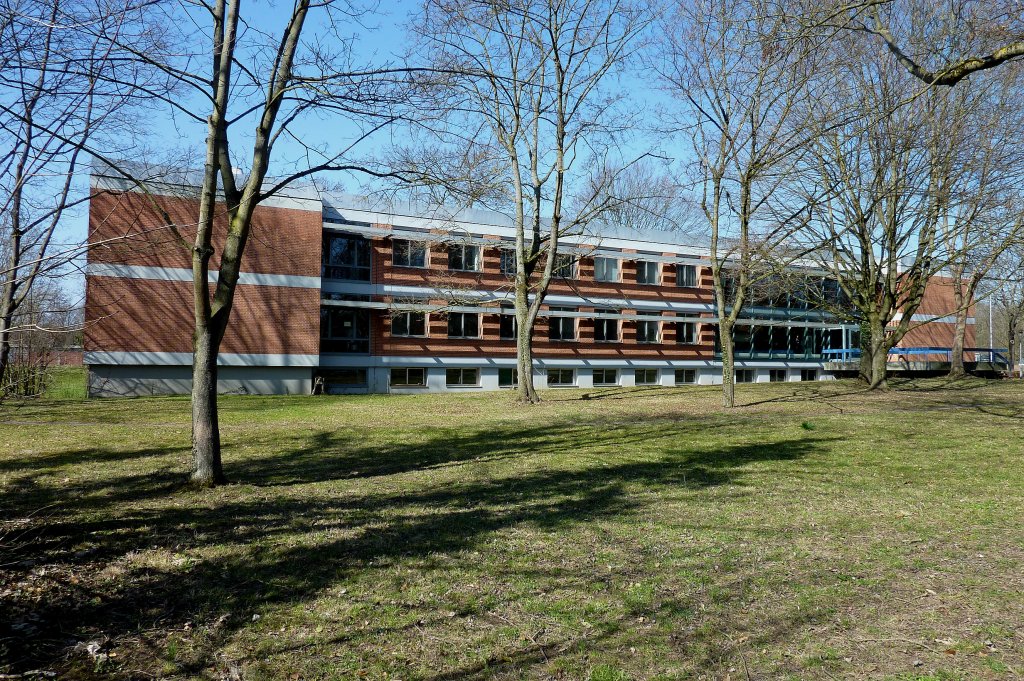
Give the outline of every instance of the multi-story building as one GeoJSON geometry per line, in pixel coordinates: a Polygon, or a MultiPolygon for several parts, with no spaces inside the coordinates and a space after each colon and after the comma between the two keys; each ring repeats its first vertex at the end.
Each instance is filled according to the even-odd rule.
{"type": "MultiPolygon", "coordinates": [[[[220,351],[220,389],[227,392],[308,393],[321,386],[328,392],[392,392],[496,390],[516,385],[515,320],[511,313],[512,223],[506,216],[471,209],[449,215],[396,204],[382,208],[361,197],[319,193],[307,188],[289,190],[267,201],[256,210],[228,332],[220,351]]],[[[671,386],[722,382],[707,247],[673,231],[602,230],[563,239],[557,277],[547,295],[534,340],[537,387],[671,386]]],[[[94,174],[89,219],[85,347],[91,395],[127,395],[188,392],[191,372],[192,296],[191,246],[198,203],[195,189],[186,182],[148,182],[146,195],[121,180],[94,174]]],[[[856,327],[840,323],[796,294],[775,295],[748,308],[737,330],[737,382],[824,380],[833,376],[826,368],[843,349],[856,347],[856,327]]],[[[950,344],[953,326],[947,320],[930,323],[929,345],[950,344]]],[[[922,313],[940,317],[950,311],[945,295],[933,295],[922,313]]]]}

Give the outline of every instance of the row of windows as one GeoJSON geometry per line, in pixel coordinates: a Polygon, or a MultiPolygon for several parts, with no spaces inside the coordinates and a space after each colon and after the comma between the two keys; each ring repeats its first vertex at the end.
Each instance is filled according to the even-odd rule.
{"type": "MultiPolygon", "coordinates": [[[[426,387],[427,370],[423,368],[395,368],[390,371],[390,386],[397,388],[426,387]]],[[[453,368],[446,370],[446,386],[451,387],[474,387],[480,385],[480,370],[475,368],[453,368]]],[[[549,369],[546,373],[548,387],[571,387],[576,385],[576,371],[572,369],[549,369]]],[[[620,371],[616,369],[594,369],[592,373],[594,387],[617,386],[620,382],[620,371]]],[[[658,369],[634,369],[633,374],[635,386],[660,385],[660,373],[658,369]]],[[[499,368],[498,373],[499,387],[510,388],[518,385],[518,372],[516,368],[499,368]]],[[[697,371],[693,369],[675,369],[674,374],[674,385],[689,385],[697,383],[697,371]]],[[[740,369],[735,372],[735,382],[740,383],[755,383],[756,371],[752,369],[740,369]]],[[[785,382],[789,373],[784,369],[771,369],[769,373],[770,382],[785,382]]],[[[816,381],[818,377],[816,369],[802,369],[800,381],[816,381]]]]}
{"type": "MultiPolygon", "coordinates": [[[[324,236],[322,276],[328,278],[361,281],[370,281],[370,242],[363,238],[329,234],[324,236]]],[[[429,268],[429,248],[426,242],[398,239],[393,239],[392,264],[397,267],[429,268]]],[[[482,246],[470,244],[450,244],[446,246],[449,271],[482,272],[482,246]]],[[[622,279],[621,259],[607,256],[594,257],[594,280],[600,282],[620,283],[622,279]]],[[[661,261],[637,261],[636,284],[661,285],[663,281],[663,269],[661,261]]],[[[571,279],[577,278],[577,258],[570,254],[557,254],[553,270],[556,277],[571,279]]],[[[697,287],[697,269],[695,265],[675,264],[675,286],[691,288],[697,287]]],[[[500,256],[500,272],[507,276],[514,276],[516,271],[515,252],[502,248],[500,256]]]]}
{"type": "MultiPolygon", "coordinates": [[[[326,387],[326,392],[343,392],[348,388],[367,386],[367,370],[363,368],[329,370],[319,375],[326,387]]],[[[426,388],[427,369],[422,367],[390,369],[390,386],[397,388],[426,388]]],[[[446,386],[451,387],[476,387],[480,385],[480,370],[476,368],[452,368],[446,370],[446,386]]],[[[576,386],[576,375],[573,369],[549,369],[547,373],[547,384],[552,387],[576,386]]],[[[620,369],[597,368],[592,370],[592,380],[595,387],[617,386],[620,382],[620,369]]],[[[656,385],[660,383],[659,369],[634,369],[633,373],[635,385],[656,385]]],[[[499,368],[498,373],[499,387],[510,388],[518,385],[518,372],[516,368],[499,368]]],[[[673,382],[677,385],[697,384],[697,369],[675,369],[673,382]]],[[[738,369],[735,373],[736,383],[753,383],[756,379],[756,371],[751,369],[738,369]]],[[[785,382],[789,376],[786,369],[770,369],[769,374],[770,382],[785,382]]],[[[814,369],[802,369],[800,381],[816,381],[819,373],[814,369]]]]}
{"type": "MultiPolygon", "coordinates": [[[[392,318],[391,336],[399,337],[427,337],[427,313],[410,311],[395,314],[392,318]]],[[[480,338],[480,314],[450,311],[447,315],[448,338],[480,338]]],[[[552,317],[548,318],[548,335],[550,340],[572,341],[577,339],[577,317],[552,317]]],[[[594,330],[594,340],[600,342],[619,342],[621,338],[620,320],[613,318],[596,318],[594,330]]],[[[662,322],[651,320],[640,320],[635,322],[637,331],[637,343],[662,343],[662,322]]],[[[697,344],[697,324],[693,322],[664,322],[674,324],[677,344],[697,344]]],[[[499,324],[499,337],[504,340],[516,339],[516,318],[510,314],[501,314],[499,324]]],[[[573,307],[550,307],[550,311],[577,312],[573,307]]],[[[620,310],[602,309],[602,313],[620,314],[620,310]]]]}

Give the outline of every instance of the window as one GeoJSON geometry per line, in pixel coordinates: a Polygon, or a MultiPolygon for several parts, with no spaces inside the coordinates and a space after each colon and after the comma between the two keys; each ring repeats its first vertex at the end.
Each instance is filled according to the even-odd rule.
{"type": "Polygon", "coordinates": [[[641,284],[656,285],[660,284],[660,263],[656,262],[642,261],[637,261],[637,283],[641,284]]]}
{"type": "Polygon", "coordinates": [[[498,380],[499,388],[510,388],[518,386],[518,372],[517,368],[499,368],[498,373],[498,380]]]}
{"type": "MultiPolygon", "coordinates": [[[[576,319],[572,317],[549,316],[549,340],[568,341],[575,340],[576,336],[576,319]]],[[[576,308],[570,307],[550,307],[549,312],[577,312],[576,308]]]]}
{"type": "Polygon", "coordinates": [[[619,282],[619,260],[615,258],[605,257],[595,257],[594,261],[595,275],[595,281],[602,282],[619,282]]]}
{"type": "Polygon", "coordinates": [[[697,384],[697,374],[695,369],[677,369],[675,372],[675,385],[682,385],[697,384]]]}
{"type": "Polygon", "coordinates": [[[575,385],[575,380],[574,371],[570,369],[551,369],[547,371],[548,387],[571,386],[575,385]]]}
{"type": "Polygon", "coordinates": [[[393,264],[396,266],[425,268],[427,265],[427,249],[425,243],[400,239],[393,240],[393,264]]]}
{"type": "Polygon", "coordinates": [[[515,316],[513,307],[508,305],[502,305],[499,317],[499,338],[505,340],[511,340],[516,338],[517,334],[517,321],[515,316]]]}
{"type": "Polygon", "coordinates": [[[784,369],[771,369],[769,372],[769,378],[770,382],[785,382],[787,379],[787,371],[784,369]]]}
{"type": "Polygon", "coordinates": [[[818,371],[815,369],[801,369],[801,381],[816,381],[818,378],[818,371]]]}
{"type": "Polygon", "coordinates": [[[659,336],[659,330],[660,322],[645,320],[637,321],[637,343],[657,343],[660,341],[659,336]]]}
{"type": "Polygon", "coordinates": [[[564,278],[575,278],[575,259],[573,255],[569,254],[556,254],[555,258],[555,262],[553,270],[553,276],[564,278]]]}
{"type": "Polygon", "coordinates": [[[508,249],[502,249],[500,252],[500,270],[503,275],[513,277],[516,275],[516,255],[515,251],[508,249]]]}
{"type": "Polygon", "coordinates": [[[755,371],[751,369],[738,369],[735,373],[735,383],[755,383],[755,371]]]}
{"type": "Polygon", "coordinates": [[[676,339],[676,343],[681,344],[694,344],[697,342],[696,337],[696,323],[692,322],[675,322],[676,339]]]}
{"type": "Polygon", "coordinates": [[[447,322],[449,338],[479,338],[479,314],[475,313],[449,312],[447,322]]]}
{"type": "Polygon", "coordinates": [[[614,369],[593,369],[593,383],[595,386],[618,385],[618,372],[614,369]]]}
{"type": "Polygon", "coordinates": [[[426,368],[392,368],[390,374],[390,387],[426,387],[426,368]]]}
{"type": "Polygon", "coordinates": [[[369,315],[368,310],[364,309],[329,306],[321,309],[320,331],[321,337],[321,352],[332,353],[365,354],[369,352],[369,315]]]}
{"type": "Polygon", "coordinates": [[[446,385],[450,387],[474,387],[479,386],[479,370],[475,368],[456,368],[446,370],[446,385]]]}
{"type": "Polygon", "coordinates": [[[322,267],[321,276],[325,278],[360,281],[370,281],[370,246],[368,241],[360,236],[324,235],[322,246],[322,267]]]}
{"type": "Polygon", "coordinates": [[[474,245],[460,244],[450,244],[448,247],[448,269],[460,271],[480,271],[480,248],[474,245]]]}
{"type": "MultiPolygon", "coordinates": [[[[596,318],[594,335],[595,341],[602,342],[619,342],[619,320],[612,318],[596,318]]],[[[603,314],[619,314],[620,310],[610,309],[598,309],[597,312],[603,314]]]]}
{"type": "Polygon", "coordinates": [[[324,384],[324,391],[328,394],[336,394],[345,392],[347,389],[365,387],[367,384],[367,369],[363,368],[356,369],[336,369],[323,372],[320,376],[323,380],[324,384]]]}
{"type": "Polygon", "coordinates": [[[422,312],[409,311],[398,313],[392,318],[391,331],[391,336],[414,337],[426,337],[426,315],[422,312]]]}
{"type": "Polygon", "coordinates": [[[690,265],[678,264],[676,267],[676,286],[683,287],[693,288],[697,286],[696,266],[690,265]]]}
{"type": "Polygon", "coordinates": [[[658,385],[658,369],[635,369],[635,385],[658,385]]]}

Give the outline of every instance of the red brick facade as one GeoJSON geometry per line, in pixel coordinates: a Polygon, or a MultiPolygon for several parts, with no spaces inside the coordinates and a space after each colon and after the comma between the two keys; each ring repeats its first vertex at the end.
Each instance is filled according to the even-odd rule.
{"type": "MultiPolygon", "coordinates": [[[[86,284],[85,351],[190,352],[194,320],[191,281],[163,281],[154,279],[99,276],[91,272],[86,284]]],[[[190,198],[93,191],[89,217],[89,265],[121,265],[192,270],[189,243],[194,237],[198,203],[190,198]],[[177,226],[177,233],[167,226],[163,210],[177,226]]],[[[316,288],[238,284],[229,327],[221,349],[224,353],[317,355],[319,351],[320,291],[316,288]]],[[[242,264],[241,272],[318,277],[320,272],[322,228],[321,211],[263,206],[256,209],[242,264]]],[[[216,269],[226,229],[222,208],[216,221],[215,252],[210,268],[216,269]]]]}

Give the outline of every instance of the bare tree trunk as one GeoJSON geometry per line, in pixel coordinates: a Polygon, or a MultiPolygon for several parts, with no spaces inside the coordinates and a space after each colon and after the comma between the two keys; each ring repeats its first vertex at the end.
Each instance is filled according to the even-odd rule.
{"type": "Polygon", "coordinates": [[[873,328],[871,342],[871,373],[868,385],[869,390],[883,389],[887,388],[888,351],[889,349],[886,345],[884,330],[873,328]]]}
{"type": "Polygon", "coordinates": [[[535,404],[540,402],[534,383],[532,350],[533,334],[536,318],[531,312],[528,295],[528,286],[517,286],[516,295],[517,343],[518,389],[518,395],[519,401],[525,404],[535,404]]]}
{"type": "Polygon", "coordinates": [[[192,399],[192,446],[194,462],[194,469],[191,479],[194,484],[204,487],[212,487],[227,482],[222,468],[217,403],[217,347],[219,343],[208,325],[196,329],[194,337],[192,399]]]}
{"type": "Polygon", "coordinates": [[[954,336],[951,351],[951,363],[948,378],[962,378],[966,376],[966,371],[964,365],[964,351],[968,309],[958,301],[954,330],[954,336]]]}
{"type": "Polygon", "coordinates": [[[858,376],[861,380],[870,385],[872,381],[873,369],[873,352],[874,348],[871,341],[872,337],[872,325],[862,322],[860,330],[860,358],[858,370],[858,376]]]}
{"type": "Polygon", "coordinates": [[[2,394],[5,388],[5,379],[10,359],[11,344],[10,329],[12,328],[13,314],[13,287],[9,285],[4,287],[4,298],[0,306],[0,394],[2,394]]]}
{"type": "Polygon", "coordinates": [[[731,321],[721,320],[719,327],[719,332],[722,355],[723,406],[731,408],[735,406],[735,382],[733,325],[731,321]]]}

